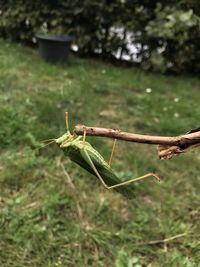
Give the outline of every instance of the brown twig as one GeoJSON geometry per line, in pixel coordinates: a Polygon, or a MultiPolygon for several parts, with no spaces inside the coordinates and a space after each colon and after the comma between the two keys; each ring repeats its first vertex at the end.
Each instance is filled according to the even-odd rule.
{"type": "Polygon", "coordinates": [[[187,235],[187,233],[181,233],[183,234],[178,234],[174,236],[167,238],[159,240],[153,240],[146,243],[143,243],[144,246],[144,244],[153,245],[163,243],[169,243],[169,242],[179,238],[183,237],[187,235]]]}
{"type": "Polygon", "coordinates": [[[159,157],[162,159],[167,159],[171,157],[176,154],[184,152],[189,149],[200,146],[200,128],[192,130],[185,134],[173,137],[165,136],[158,136],[144,135],[125,132],[115,129],[100,128],[94,127],[89,127],[82,125],[76,125],[74,131],[78,135],[83,135],[85,129],[87,136],[98,136],[111,138],[133,142],[151,144],[155,144],[159,145],[158,147],[159,157]]]}
{"type": "MultiPolygon", "coordinates": [[[[67,182],[72,190],[76,190],[75,185],[74,185],[70,176],[66,170],[63,164],[61,162],[60,164],[62,169],[65,176],[66,176],[67,180],[67,182]]],[[[78,202],[76,196],[75,198],[76,205],[77,207],[77,211],[80,218],[82,218],[83,214],[82,210],[80,206],[79,201],[78,202]]]]}
{"type": "Polygon", "coordinates": [[[67,178],[67,182],[72,189],[75,189],[75,185],[74,185],[70,176],[66,170],[63,164],[62,163],[60,164],[64,174],[65,174],[66,178],[67,178]]]}
{"type": "Polygon", "coordinates": [[[131,142],[136,142],[141,143],[152,144],[173,145],[182,145],[199,143],[200,141],[200,129],[199,131],[186,134],[174,137],[154,136],[137,134],[125,132],[115,129],[100,128],[94,127],[89,127],[82,125],[76,125],[75,128],[74,132],[78,135],[83,135],[85,128],[87,136],[97,136],[106,137],[123,140],[131,142]]]}

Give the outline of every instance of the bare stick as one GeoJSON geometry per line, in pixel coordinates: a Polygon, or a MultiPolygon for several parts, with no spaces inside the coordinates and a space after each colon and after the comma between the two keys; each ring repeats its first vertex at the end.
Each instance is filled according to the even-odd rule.
{"type": "MultiPolygon", "coordinates": [[[[72,190],[75,190],[76,189],[74,184],[73,184],[72,180],[70,176],[66,170],[63,164],[62,163],[58,163],[60,164],[64,174],[65,175],[67,179],[67,183],[68,183],[72,190]]],[[[83,212],[82,214],[82,210],[79,203],[76,198],[75,196],[76,207],[77,205],[77,211],[80,218],[82,218],[83,212]]]]}
{"type": "Polygon", "coordinates": [[[189,149],[200,146],[200,129],[195,129],[185,134],[173,137],[165,136],[158,136],[144,135],[125,132],[115,129],[100,128],[94,127],[89,127],[82,125],[77,125],[73,131],[78,135],[83,135],[85,130],[88,137],[89,136],[98,136],[105,137],[122,140],[132,142],[151,144],[158,144],[158,151],[160,159],[167,159],[172,157],[173,155],[184,152],[189,149]]]}
{"type": "Polygon", "coordinates": [[[147,244],[152,245],[162,243],[167,243],[176,239],[179,238],[183,237],[187,235],[187,233],[181,233],[183,234],[178,234],[176,235],[165,239],[157,240],[150,241],[146,243],[142,243],[144,244],[147,244]]]}
{"type": "Polygon", "coordinates": [[[76,125],[75,128],[74,132],[78,135],[83,135],[85,129],[87,135],[90,136],[97,136],[106,137],[123,140],[133,142],[143,143],[150,144],[174,145],[182,146],[188,144],[195,144],[200,143],[200,129],[199,131],[186,134],[174,137],[144,135],[125,132],[115,129],[100,128],[94,127],[89,127],[82,125],[76,125]]]}
{"type": "Polygon", "coordinates": [[[67,179],[68,184],[69,184],[72,189],[75,189],[75,187],[71,179],[71,178],[65,168],[63,164],[60,164],[64,174],[65,174],[65,175],[67,179]]]}

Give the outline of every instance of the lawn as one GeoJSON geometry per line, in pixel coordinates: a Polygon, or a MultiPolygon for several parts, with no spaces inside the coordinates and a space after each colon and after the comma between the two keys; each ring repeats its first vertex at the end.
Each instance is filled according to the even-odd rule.
{"type": "MultiPolygon", "coordinates": [[[[0,265],[6,267],[67,267],[82,267],[88,266],[101,267],[178,267],[197,267],[200,262],[200,196],[199,192],[200,178],[200,154],[198,149],[166,161],[160,161],[157,156],[156,146],[118,142],[114,157],[113,166],[119,176],[130,178],[150,172],[155,172],[162,177],[162,182],[158,183],[151,179],[136,183],[133,201],[113,191],[106,191],[97,179],[67,159],[55,144],[40,149],[41,140],[58,137],[65,132],[65,111],[69,112],[71,130],[78,123],[94,126],[119,128],[125,131],[147,134],[164,135],[176,135],[184,133],[193,128],[199,127],[200,109],[199,103],[200,79],[186,76],[163,76],[142,71],[136,68],[125,69],[93,60],[71,57],[69,63],[62,65],[48,65],[40,59],[36,50],[5,42],[0,40],[0,143],[0,182],[1,186],[0,203],[0,265]],[[167,241],[162,241],[172,237],[167,241]]],[[[108,159],[112,148],[112,140],[91,136],[88,140],[108,159]]]]}

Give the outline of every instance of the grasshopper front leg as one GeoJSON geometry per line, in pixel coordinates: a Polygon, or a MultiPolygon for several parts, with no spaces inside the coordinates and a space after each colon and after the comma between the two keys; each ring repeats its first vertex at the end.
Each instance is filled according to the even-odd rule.
{"type": "Polygon", "coordinates": [[[115,147],[116,147],[116,143],[117,139],[114,139],[114,140],[111,153],[109,161],[108,165],[109,164],[110,167],[111,165],[114,153],[115,147]]]}

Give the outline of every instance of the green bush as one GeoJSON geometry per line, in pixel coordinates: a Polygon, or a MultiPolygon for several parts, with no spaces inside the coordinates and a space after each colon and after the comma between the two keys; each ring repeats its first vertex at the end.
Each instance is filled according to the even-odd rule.
{"type": "Polygon", "coordinates": [[[79,53],[82,55],[93,55],[98,49],[104,57],[110,57],[115,50],[120,46],[123,46],[123,43],[116,33],[110,34],[111,27],[115,26],[117,27],[121,25],[120,14],[126,10],[123,3],[119,0],[111,1],[95,1],[89,0],[83,1],[79,0],[71,1],[62,0],[56,3],[52,1],[33,1],[23,0],[13,1],[3,1],[2,8],[2,14],[0,18],[0,36],[16,41],[33,42],[36,32],[46,30],[47,27],[49,31],[65,32],[75,35],[79,49],[79,53]]]}
{"type": "Polygon", "coordinates": [[[160,4],[158,4],[155,10],[155,19],[150,22],[145,28],[148,35],[157,45],[152,46],[150,50],[149,63],[156,69],[164,72],[169,69],[172,69],[176,72],[187,70],[200,71],[200,51],[199,47],[200,36],[199,32],[200,28],[200,17],[196,15],[192,9],[184,10],[175,8],[174,6],[166,6],[164,7],[160,4]]]}
{"type": "Polygon", "coordinates": [[[46,0],[42,1],[37,0],[33,1],[23,0],[1,0],[0,30],[0,36],[19,42],[31,43],[35,41],[35,36],[36,32],[44,30],[55,31],[59,33],[63,32],[74,35],[79,49],[78,53],[81,55],[91,56],[95,54],[99,54],[104,58],[113,58],[113,53],[120,49],[122,54],[128,53],[127,46],[127,34],[133,33],[130,37],[130,41],[138,47],[138,52],[136,56],[139,58],[142,66],[147,69],[152,68],[162,72],[171,71],[175,72],[194,71],[198,72],[200,69],[200,8],[197,0],[189,1],[184,0],[175,2],[165,0],[162,4],[158,1],[114,0],[104,0],[100,1],[94,0],[77,0],[71,1],[67,0],[51,1],[46,0]],[[117,34],[116,29],[121,29],[121,34],[117,34]]]}

